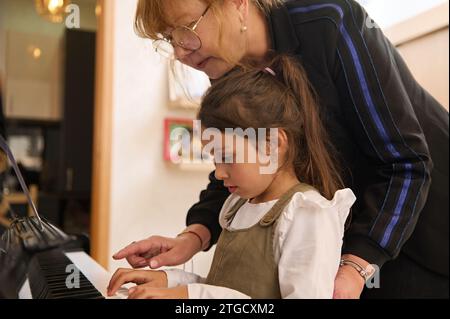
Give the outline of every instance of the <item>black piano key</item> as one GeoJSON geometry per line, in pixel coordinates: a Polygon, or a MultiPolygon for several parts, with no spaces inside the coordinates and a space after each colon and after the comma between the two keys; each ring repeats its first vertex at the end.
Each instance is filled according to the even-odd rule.
{"type": "MultiPolygon", "coordinates": [[[[79,269],[75,268],[79,273],[79,288],[68,288],[66,284],[66,280],[71,273],[66,272],[68,266],[73,264],[71,260],[67,257],[61,249],[56,249],[36,254],[31,265],[33,268],[29,274],[30,286],[33,298],[46,299],[101,299],[105,298],[100,293],[79,269]]],[[[72,273],[74,268],[71,269],[72,273]]]]}

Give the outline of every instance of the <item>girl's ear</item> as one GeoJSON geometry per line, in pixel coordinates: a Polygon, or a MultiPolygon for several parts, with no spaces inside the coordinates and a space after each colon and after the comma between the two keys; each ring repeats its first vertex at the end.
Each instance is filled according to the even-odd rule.
{"type": "Polygon", "coordinates": [[[272,155],[272,150],[275,150],[279,157],[279,155],[284,156],[288,149],[288,137],[285,131],[286,130],[280,129],[278,127],[277,132],[277,133],[274,139],[272,135],[273,134],[269,134],[266,141],[266,154],[272,155]]]}
{"type": "Polygon", "coordinates": [[[284,156],[286,153],[288,149],[288,137],[285,130],[281,129],[278,129],[278,151],[281,156],[284,156]]]}

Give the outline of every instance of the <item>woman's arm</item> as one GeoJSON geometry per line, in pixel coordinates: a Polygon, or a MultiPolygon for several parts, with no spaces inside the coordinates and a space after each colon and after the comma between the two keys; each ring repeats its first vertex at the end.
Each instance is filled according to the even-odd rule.
{"type": "MultiPolygon", "coordinates": [[[[429,109],[433,114],[442,107],[416,82],[397,51],[359,4],[350,0],[335,0],[320,2],[306,0],[296,2],[290,10],[291,14],[315,16],[313,20],[305,21],[303,28],[320,29],[322,41],[313,39],[306,43],[304,37],[301,45],[316,48],[317,53],[322,52],[321,56],[315,58],[326,57],[326,61],[317,61],[316,65],[326,64],[329,76],[334,82],[334,89],[339,99],[339,114],[342,133],[352,137],[350,142],[359,161],[366,157],[361,163],[350,163],[350,165],[365,167],[359,171],[353,171],[352,177],[359,200],[352,213],[352,223],[344,238],[343,254],[349,259],[358,259],[381,267],[386,262],[395,258],[415,229],[421,212],[426,203],[431,182],[432,159],[422,126],[429,121],[427,112],[421,111],[420,123],[418,110],[429,109]]],[[[336,281],[336,296],[358,298],[365,284],[350,267],[341,267],[338,278],[346,278],[336,281]]],[[[324,74],[318,74],[319,79],[324,74]]]]}
{"type": "MultiPolygon", "coordinates": [[[[351,101],[351,104],[342,106],[349,129],[352,133],[358,146],[373,165],[375,171],[373,180],[364,191],[364,196],[359,211],[354,212],[352,224],[344,239],[344,253],[356,255],[371,263],[375,263],[380,267],[389,259],[395,258],[412,233],[427,199],[431,178],[432,162],[426,139],[414,109],[410,94],[405,86],[404,81],[415,81],[409,72],[400,70],[394,59],[399,57],[396,50],[377,26],[373,24],[364,10],[354,2],[340,1],[343,5],[342,17],[339,23],[340,34],[337,46],[339,72],[337,82],[343,101],[351,101]]],[[[424,98],[422,107],[428,107],[424,98]]],[[[417,83],[417,90],[423,89],[417,83]]]]}
{"type": "Polygon", "coordinates": [[[182,264],[189,260],[199,251],[209,249],[212,245],[216,243],[221,231],[221,227],[218,220],[221,209],[229,193],[221,181],[215,179],[214,172],[210,174],[210,183],[205,190],[200,193],[200,201],[189,210],[187,217],[187,221],[188,227],[175,238],[171,238],[160,236],[152,236],[146,239],[132,243],[122,249],[113,256],[114,259],[121,259],[126,258],[130,265],[136,268],[141,268],[149,265],[153,269],[165,266],[173,266],[182,264]]]}
{"type": "Polygon", "coordinates": [[[189,209],[187,216],[186,223],[189,227],[193,227],[190,225],[200,224],[209,229],[210,236],[208,249],[217,242],[221,229],[219,222],[219,214],[225,201],[230,194],[227,189],[223,186],[223,182],[216,179],[213,171],[209,176],[210,183],[208,184],[207,188],[200,193],[200,200],[189,209]]]}
{"type": "MultiPolygon", "coordinates": [[[[350,143],[359,159],[365,158],[364,163],[351,163],[365,166],[365,180],[354,183],[358,193],[358,202],[353,212],[352,224],[344,239],[344,253],[355,255],[380,267],[387,261],[396,257],[414,230],[422,209],[426,202],[431,181],[430,175],[433,165],[427,142],[416,114],[415,107],[438,107],[416,82],[408,70],[402,69],[397,62],[400,58],[396,50],[357,2],[348,0],[312,1],[291,1],[290,14],[298,18],[298,34],[303,46],[309,46],[307,54],[317,51],[315,56],[304,56],[313,66],[310,70],[313,77],[331,78],[334,82],[334,88],[339,100],[340,123],[352,139],[350,143]],[[306,30],[314,30],[321,29],[321,39],[305,39],[306,30]],[[314,74],[314,67],[327,67],[328,74],[314,74]]],[[[362,177],[353,175],[354,181],[362,177]]],[[[332,113],[332,109],[324,111],[332,113]]]]}

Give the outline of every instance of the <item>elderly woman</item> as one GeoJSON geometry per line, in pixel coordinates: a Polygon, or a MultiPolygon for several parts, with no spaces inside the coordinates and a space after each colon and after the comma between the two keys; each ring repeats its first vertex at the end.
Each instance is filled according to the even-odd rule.
{"type": "MultiPolygon", "coordinates": [[[[155,50],[165,56],[175,58],[184,64],[204,72],[212,79],[218,79],[238,65],[249,65],[264,68],[269,55],[275,53],[289,53],[301,62],[319,99],[319,112],[346,171],[346,184],[355,192],[357,200],[351,224],[344,237],[341,266],[336,276],[334,298],[387,298],[448,297],[448,242],[448,112],[416,82],[400,55],[362,8],[354,0],[305,0],[291,1],[269,0],[140,0],[137,8],[136,28],[140,35],[154,40],[155,50]],[[364,289],[368,276],[373,270],[370,264],[380,267],[380,288],[364,289]]],[[[230,192],[211,173],[209,186],[200,194],[200,201],[191,207],[187,216],[188,227],[175,238],[156,236],[131,244],[117,253],[114,258],[119,259],[126,258],[134,268],[149,266],[154,269],[162,266],[183,264],[201,250],[206,250],[216,243],[221,230],[217,216],[230,192]]],[[[125,282],[136,282],[155,287],[168,287],[164,277],[157,282],[151,278],[140,278],[140,272],[121,271],[115,277],[112,291],[125,282]]],[[[164,293],[152,289],[153,295],[161,297],[176,297],[179,291],[167,289],[164,293]]]]}

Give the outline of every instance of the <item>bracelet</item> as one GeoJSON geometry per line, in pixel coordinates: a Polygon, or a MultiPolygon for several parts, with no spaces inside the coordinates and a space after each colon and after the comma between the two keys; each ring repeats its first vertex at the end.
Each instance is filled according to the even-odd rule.
{"type": "Polygon", "coordinates": [[[189,233],[195,235],[199,240],[201,245],[200,249],[202,250],[204,245],[203,241],[200,235],[197,233],[191,230],[186,230],[184,231],[183,231],[177,235],[177,237],[181,236],[181,235],[189,233]]]}
{"type": "Polygon", "coordinates": [[[370,265],[369,265],[365,268],[363,267],[359,264],[353,261],[348,260],[344,259],[341,259],[340,264],[340,266],[348,265],[355,269],[361,277],[363,277],[364,280],[367,281],[372,277],[375,271],[375,269],[370,265]]]}

